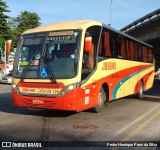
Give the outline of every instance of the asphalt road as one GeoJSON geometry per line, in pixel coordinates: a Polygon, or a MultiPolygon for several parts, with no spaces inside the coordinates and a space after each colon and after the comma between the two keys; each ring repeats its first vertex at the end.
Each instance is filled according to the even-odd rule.
{"type": "MultiPolygon", "coordinates": [[[[60,111],[44,110],[38,110],[23,108],[16,107],[12,106],[11,99],[11,85],[0,84],[0,141],[21,141],[19,142],[28,141],[70,141],[68,142],[57,143],[60,144],[76,144],[84,145],[88,146],[87,143],[91,143],[91,147],[87,147],[84,149],[102,149],[101,146],[105,144],[110,141],[118,141],[123,143],[123,141],[160,141],[160,80],[156,80],[153,88],[145,93],[145,98],[142,100],[135,99],[132,97],[128,97],[111,102],[107,104],[102,112],[98,113],[93,113],[89,111],[85,111],[77,113],[73,112],[60,111]],[[105,141],[103,142],[92,142],[90,141],[105,141]]],[[[143,149],[159,149],[156,147],[146,147],[143,149]]],[[[119,147],[118,149],[129,149],[126,147],[119,147]]],[[[109,149],[116,149],[111,146],[107,148],[109,149]]],[[[56,143],[51,142],[49,146],[56,143]]],[[[76,149],[71,147],[67,149],[76,149]]],[[[59,147],[53,149],[60,149],[59,147]]],[[[78,148],[82,150],[82,147],[78,148]]],[[[104,146],[103,149],[106,149],[104,146]]]]}

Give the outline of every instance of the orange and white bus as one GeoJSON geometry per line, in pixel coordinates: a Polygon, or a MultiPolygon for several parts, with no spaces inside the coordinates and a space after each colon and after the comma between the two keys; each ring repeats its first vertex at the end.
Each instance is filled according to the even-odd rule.
{"type": "Polygon", "coordinates": [[[153,50],[152,46],[103,24],[95,21],[85,20],[80,20],[76,21],[69,21],[40,26],[36,28],[25,31],[21,36],[14,63],[13,74],[12,92],[13,102],[14,106],[19,106],[31,108],[35,108],[59,110],[80,111],[92,108],[95,112],[99,112],[104,105],[104,103],[130,95],[135,95],[139,98],[143,98],[143,92],[151,88],[153,84],[154,78],[153,50]]]}

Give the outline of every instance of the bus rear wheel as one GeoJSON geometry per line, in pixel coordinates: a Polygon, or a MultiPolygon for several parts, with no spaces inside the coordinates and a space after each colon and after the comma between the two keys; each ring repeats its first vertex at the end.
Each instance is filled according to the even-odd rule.
{"type": "Polygon", "coordinates": [[[136,94],[136,98],[141,99],[145,98],[144,97],[143,91],[144,92],[143,86],[143,82],[141,80],[139,88],[139,92],[136,94]]]}
{"type": "Polygon", "coordinates": [[[104,104],[106,100],[106,95],[102,87],[101,86],[98,96],[98,105],[92,108],[92,111],[96,113],[100,112],[103,108],[104,106],[104,104]]]}

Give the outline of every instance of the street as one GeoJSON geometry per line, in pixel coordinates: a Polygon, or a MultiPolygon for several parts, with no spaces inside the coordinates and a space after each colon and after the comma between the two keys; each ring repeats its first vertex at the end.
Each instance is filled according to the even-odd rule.
{"type": "Polygon", "coordinates": [[[41,110],[22,108],[12,106],[11,99],[11,85],[5,84],[0,84],[0,141],[82,141],[122,141],[160,141],[160,127],[159,129],[160,121],[160,80],[156,79],[154,85],[154,87],[145,93],[145,98],[141,100],[136,99],[131,96],[114,101],[107,104],[102,112],[98,113],[93,113],[87,110],[79,113],[73,112],[60,111],[46,110],[41,110]]]}

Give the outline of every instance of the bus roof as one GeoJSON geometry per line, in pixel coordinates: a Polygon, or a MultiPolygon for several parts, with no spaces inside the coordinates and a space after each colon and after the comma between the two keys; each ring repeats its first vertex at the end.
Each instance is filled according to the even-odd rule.
{"type": "Polygon", "coordinates": [[[104,27],[119,34],[123,36],[128,37],[128,38],[143,44],[148,46],[152,48],[153,48],[153,46],[147,43],[143,42],[143,41],[136,38],[125,33],[115,29],[111,27],[104,24],[102,24],[103,26],[104,27]]]}
{"type": "Polygon", "coordinates": [[[109,26],[99,22],[91,20],[74,20],[70,21],[56,22],[55,23],[44,25],[31,29],[25,31],[23,34],[27,34],[34,33],[50,31],[57,30],[62,30],[79,29],[84,29],[88,27],[93,25],[97,25],[102,26],[112,31],[129,38],[146,45],[150,47],[152,47],[152,46],[146,43],[131,36],[115,29],[109,26]]]}
{"type": "Polygon", "coordinates": [[[27,34],[39,32],[51,31],[56,30],[63,30],[78,29],[83,29],[89,26],[93,25],[97,25],[102,26],[102,23],[91,20],[72,20],[74,21],[69,21],[57,22],[50,24],[40,26],[32,29],[27,30],[22,34],[27,34]]]}

